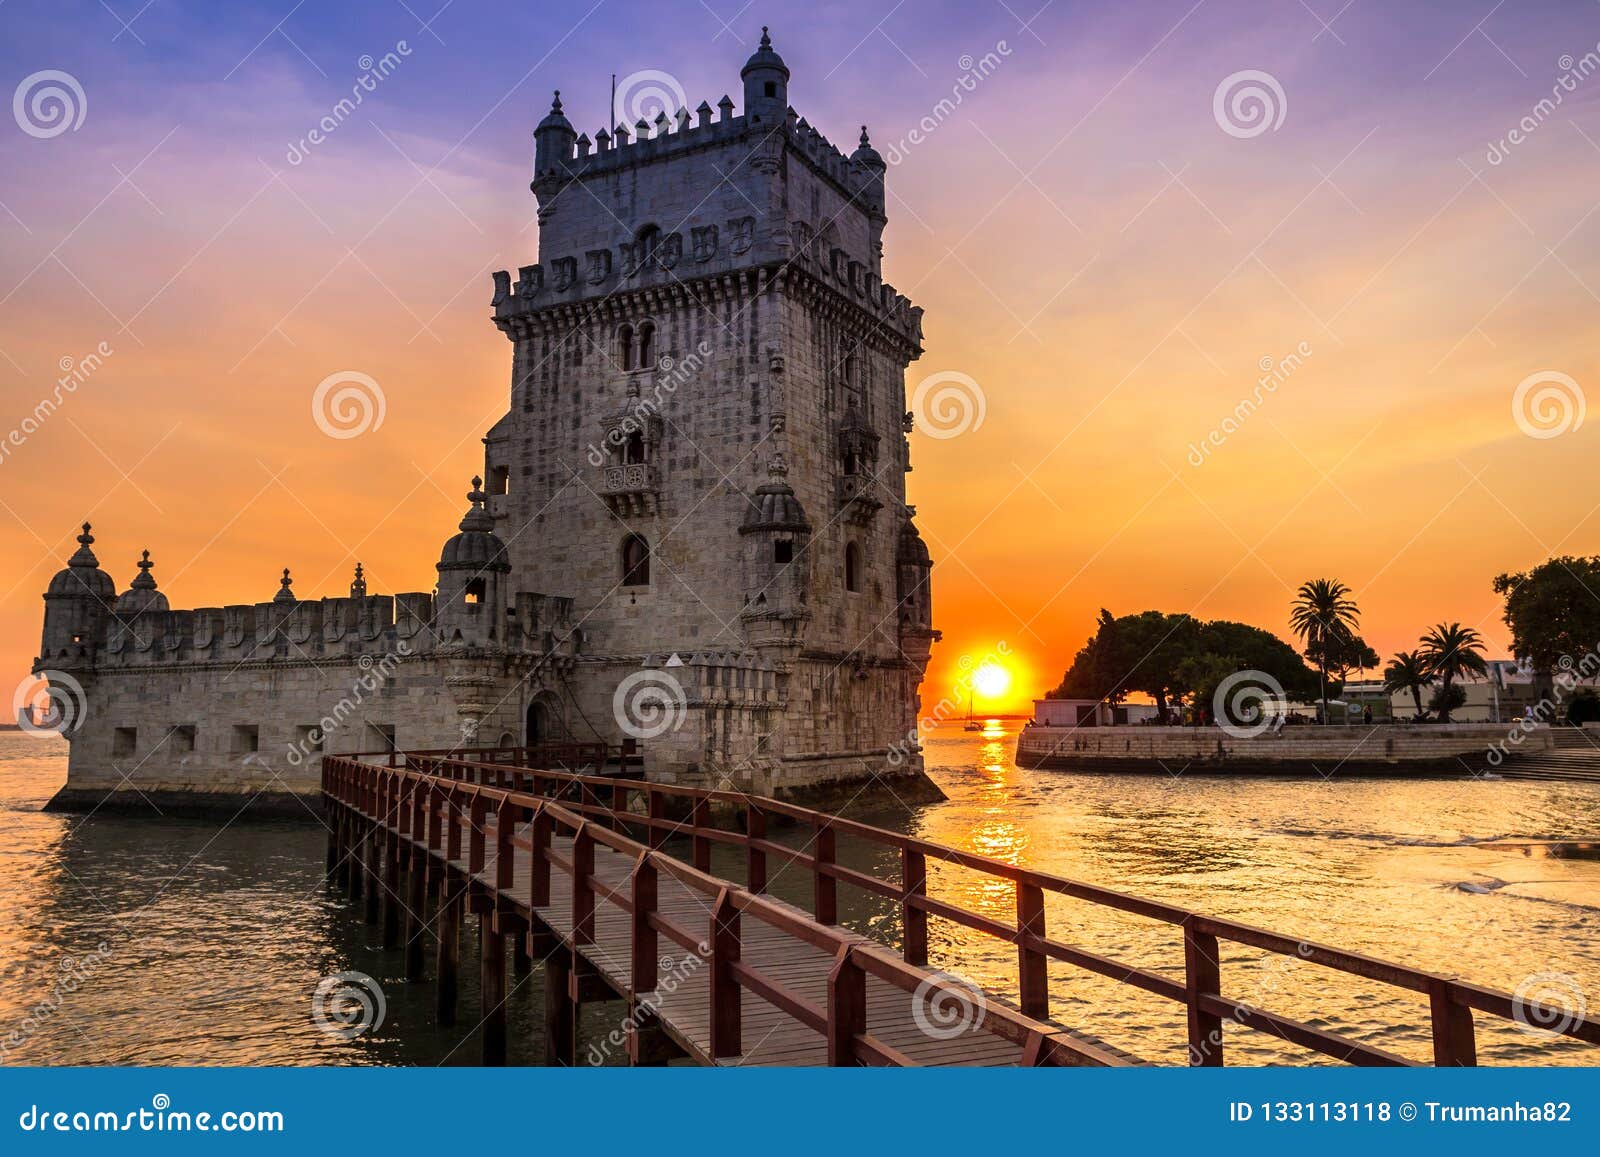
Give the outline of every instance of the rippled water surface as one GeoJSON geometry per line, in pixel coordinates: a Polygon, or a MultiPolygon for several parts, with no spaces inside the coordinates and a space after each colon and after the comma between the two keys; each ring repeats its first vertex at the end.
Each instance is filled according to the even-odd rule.
{"type": "MultiPolygon", "coordinates": [[[[1600,1008],[1600,786],[1494,780],[1336,782],[1081,774],[1017,769],[1010,758],[1015,734],[994,726],[986,734],[938,733],[929,741],[928,766],[950,801],[916,808],[876,806],[858,817],[998,858],[1510,990],[1522,987],[1600,1008]]],[[[461,1027],[444,1031],[433,1025],[431,984],[406,984],[399,952],[384,951],[341,894],[323,887],[325,832],[320,824],[60,816],[39,811],[64,778],[64,744],[0,733],[0,1059],[7,1063],[144,1064],[475,1064],[473,944],[464,941],[461,1027]],[[376,977],[388,1001],[382,1028],[350,1042],[330,1037],[311,1022],[311,994],[320,978],[351,969],[376,977]]],[[[1426,1060],[1426,1002],[1379,985],[1247,949],[1226,949],[1223,976],[1227,995],[1426,1060]]],[[[1153,1061],[1182,1064],[1184,1032],[1180,1006],[1062,965],[1051,966],[1052,1015],[1153,1061]]],[[[1056,897],[1047,904],[1050,936],[1180,978],[1182,949],[1176,929],[1056,897]]],[[[1015,952],[936,920],[932,932],[934,962],[1002,992],[1015,990],[1015,952]]],[[[1480,1059],[1502,1063],[1597,1063],[1594,1049],[1555,1043],[1479,1016],[1480,1059]]],[[[934,894],[1002,921],[1015,918],[1010,886],[947,868],[932,873],[934,894]]],[[[512,1062],[536,1062],[542,1013],[537,972],[512,992],[510,1019],[512,1062]]],[[[889,906],[841,889],[842,916],[861,930],[894,940],[899,919],[889,906]]],[[[1307,1054],[1245,1030],[1229,1031],[1230,1063],[1309,1059],[1307,1054]]],[[[899,856],[841,841],[840,860],[894,877],[899,856]]],[[[775,875],[773,891],[806,904],[810,879],[794,870],[775,875]]],[[[591,1043],[611,1030],[614,1004],[586,1010],[584,1030],[591,1043]]]]}

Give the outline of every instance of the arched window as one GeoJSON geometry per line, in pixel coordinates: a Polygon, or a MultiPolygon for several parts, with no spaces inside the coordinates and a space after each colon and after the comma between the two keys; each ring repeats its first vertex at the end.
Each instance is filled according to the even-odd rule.
{"type": "Polygon", "coordinates": [[[625,464],[633,465],[646,463],[646,448],[642,433],[635,431],[627,437],[625,445],[625,464]]]}
{"type": "Polygon", "coordinates": [[[624,371],[631,371],[634,367],[633,357],[634,331],[632,325],[622,325],[617,332],[619,359],[624,371]]]}
{"type": "Polygon", "coordinates": [[[652,322],[646,322],[641,324],[638,330],[638,359],[637,364],[639,369],[654,369],[654,359],[653,340],[655,333],[655,328],[652,322]]]}
{"type": "Polygon", "coordinates": [[[623,540],[621,557],[623,574],[622,586],[648,586],[650,581],[650,554],[648,545],[644,539],[637,535],[629,535],[623,540]]]}
{"type": "Polygon", "coordinates": [[[486,591],[485,580],[481,577],[475,577],[467,581],[464,590],[464,603],[469,606],[477,606],[483,602],[486,591]]]}
{"type": "Polygon", "coordinates": [[[852,542],[847,544],[845,552],[845,587],[848,592],[860,592],[862,563],[860,546],[856,543],[852,542]]]}

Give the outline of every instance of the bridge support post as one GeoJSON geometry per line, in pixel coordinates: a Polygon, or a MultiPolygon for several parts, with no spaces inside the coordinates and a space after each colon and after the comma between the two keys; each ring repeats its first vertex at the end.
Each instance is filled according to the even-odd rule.
{"type": "Polygon", "coordinates": [[[653,1005],[648,1002],[632,1001],[626,1026],[626,1048],[629,1064],[638,1067],[664,1067],[672,1060],[687,1056],[686,1052],[665,1031],[653,1005]]]}
{"type": "Polygon", "coordinates": [[[380,880],[380,850],[379,837],[375,827],[368,827],[362,850],[362,870],[365,877],[364,904],[364,919],[367,924],[376,926],[380,917],[380,906],[382,891],[380,880]]]}
{"type": "Polygon", "coordinates": [[[362,824],[360,820],[354,820],[346,835],[343,857],[346,862],[349,896],[352,902],[362,902],[365,890],[365,870],[363,861],[364,843],[361,830],[362,824]]]}
{"type": "Polygon", "coordinates": [[[348,852],[351,822],[348,811],[341,807],[339,815],[335,822],[336,861],[333,866],[334,881],[341,886],[348,886],[351,876],[348,852]]]}
{"type": "Polygon", "coordinates": [[[427,929],[426,912],[426,866],[420,853],[408,849],[405,936],[405,978],[410,981],[423,979],[427,929]]]}
{"type": "Polygon", "coordinates": [[[525,978],[531,973],[533,961],[529,950],[526,936],[519,935],[513,938],[513,963],[514,975],[519,979],[525,978]]]}
{"type": "Polygon", "coordinates": [[[436,914],[438,937],[436,961],[436,978],[437,1020],[442,1027],[450,1027],[455,1024],[457,1007],[462,905],[459,897],[449,895],[450,883],[448,873],[441,871],[439,881],[436,914]]]}
{"type": "Polygon", "coordinates": [[[544,963],[545,975],[545,1027],[544,1058],[546,1066],[574,1066],[576,1062],[576,1043],[577,1005],[572,996],[572,953],[564,947],[559,947],[547,955],[544,963]]]}
{"type": "Polygon", "coordinates": [[[391,949],[399,945],[400,931],[400,878],[399,850],[396,844],[396,837],[386,831],[384,836],[382,853],[384,886],[382,900],[382,943],[384,948],[391,949]]]}
{"type": "Polygon", "coordinates": [[[482,1065],[487,1066],[503,1066],[506,1062],[506,976],[504,935],[497,929],[494,913],[486,912],[479,916],[482,1065]]]}

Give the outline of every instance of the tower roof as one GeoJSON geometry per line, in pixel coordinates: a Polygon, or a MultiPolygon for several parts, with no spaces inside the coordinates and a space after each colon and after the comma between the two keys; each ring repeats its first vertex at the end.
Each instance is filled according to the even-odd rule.
{"type": "Polygon", "coordinates": [[[781,73],[786,82],[790,78],[790,72],[782,58],[772,47],[767,27],[763,25],[762,38],[758,50],[751,55],[741,70],[741,78],[755,70],[774,70],[781,73]]]}
{"type": "Polygon", "coordinates": [[[166,612],[169,608],[168,599],[157,588],[157,583],[152,574],[153,564],[148,550],[144,550],[138,565],[139,574],[132,580],[129,589],[118,598],[115,609],[118,614],[136,616],[149,611],[166,612]]]}
{"type": "Polygon", "coordinates": [[[858,149],[850,156],[850,161],[871,168],[886,169],[886,165],[882,157],[870,144],[867,126],[863,124],[861,132],[858,149]]]}
{"type": "Polygon", "coordinates": [[[109,605],[116,597],[115,583],[111,576],[99,568],[98,561],[91,548],[94,541],[89,523],[85,522],[77,539],[80,548],[69,558],[68,567],[54,574],[47,588],[46,597],[91,597],[109,605]]]}
{"type": "Polygon", "coordinates": [[[472,489],[468,496],[471,505],[459,525],[460,532],[447,541],[443,548],[437,569],[441,571],[458,569],[507,571],[511,570],[505,544],[494,531],[494,518],[485,507],[486,495],[481,491],[482,478],[475,476],[472,480],[472,489]]]}
{"type": "Polygon", "coordinates": [[[747,534],[765,531],[781,531],[809,533],[812,529],[799,500],[786,480],[787,467],[780,455],[775,455],[769,467],[769,481],[756,489],[751,495],[745,517],[740,526],[740,534],[747,534]]]}
{"type": "Polygon", "coordinates": [[[282,577],[280,581],[280,589],[274,597],[273,602],[280,605],[288,604],[292,605],[298,601],[291,587],[291,572],[287,567],[282,570],[282,577]]]}
{"type": "Polygon", "coordinates": [[[560,128],[570,133],[574,131],[571,124],[564,115],[559,90],[554,90],[553,100],[551,110],[544,119],[540,122],[535,131],[540,132],[552,128],[560,128]]]}
{"type": "Polygon", "coordinates": [[[897,546],[897,563],[923,566],[932,566],[931,557],[924,541],[914,523],[911,508],[907,508],[908,512],[900,530],[897,546]]]}

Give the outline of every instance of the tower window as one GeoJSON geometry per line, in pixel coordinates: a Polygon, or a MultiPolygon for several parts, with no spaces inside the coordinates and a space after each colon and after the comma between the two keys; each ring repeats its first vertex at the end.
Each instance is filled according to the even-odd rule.
{"type": "Polygon", "coordinates": [[[793,555],[793,543],[789,540],[778,540],[773,543],[773,562],[780,565],[792,563],[793,555]]]}
{"type": "Polygon", "coordinates": [[[629,535],[624,539],[622,547],[622,586],[648,586],[650,581],[650,554],[648,545],[644,539],[637,535],[629,535]]]}
{"type": "Polygon", "coordinates": [[[646,446],[641,432],[635,431],[629,435],[626,441],[624,450],[625,464],[642,464],[646,462],[646,446]]]}
{"type": "Polygon", "coordinates": [[[859,592],[861,588],[861,551],[858,543],[852,542],[846,545],[845,556],[845,587],[848,592],[859,592]]]}
{"type": "Polygon", "coordinates": [[[477,606],[483,603],[486,591],[485,580],[481,577],[475,577],[468,581],[464,590],[464,602],[469,606],[477,606]]]}
{"type": "Polygon", "coordinates": [[[640,265],[642,266],[653,259],[656,252],[661,230],[656,225],[648,225],[639,230],[637,237],[639,248],[640,265]]]}
{"type": "Polygon", "coordinates": [[[172,751],[177,754],[184,754],[193,753],[196,747],[197,729],[196,725],[177,725],[171,728],[170,743],[172,751]]]}
{"type": "Polygon", "coordinates": [[[632,325],[624,325],[618,329],[618,354],[624,371],[630,371],[634,369],[633,354],[633,345],[634,333],[632,325]]]}
{"type": "Polygon", "coordinates": [[[653,369],[654,363],[653,339],[656,331],[653,323],[645,322],[638,329],[638,369],[653,369]]]}
{"type": "Polygon", "coordinates": [[[507,495],[509,488],[509,482],[510,470],[508,466],[495,466],[490,468],[488,482],[488,494],[493,495],[507,495]]]}
{"type": "Polygon", "coordinates": [[[112,752],[113,757],[128,757],[134,755],[137,744],[137,728],[119,727],[114,729],[113,735],[112,752]]]}
{"type": "Polygon", "coordinates": [[[255,725],[235,725],[232,730],[231,747],[231,754],[247,754],[259,751],[259,727],[255,725]]]}
{"type": "Polygon", "coordinates": [[[775,82],[765,82],[764,89],[764,95],[768,98],[775,98],[777,95],[777,86],[775,82]]]}

